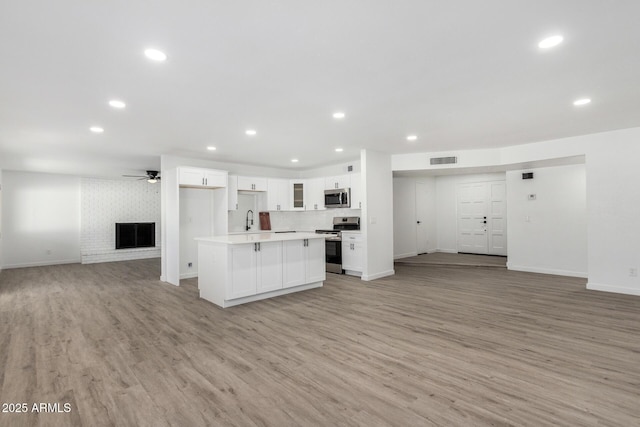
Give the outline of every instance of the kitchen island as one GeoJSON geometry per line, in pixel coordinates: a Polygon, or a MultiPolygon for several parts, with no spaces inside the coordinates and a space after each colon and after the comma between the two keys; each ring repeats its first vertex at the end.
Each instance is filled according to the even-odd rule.
{"type": "Polygon", "coordinates": [[[241,234],[196,238],[198,245],[198,285],[200,297],[223,308],[323,286],[326,277],[325,266],[325,235],[310,233],[260,233],[258,234],[241,234]]]}

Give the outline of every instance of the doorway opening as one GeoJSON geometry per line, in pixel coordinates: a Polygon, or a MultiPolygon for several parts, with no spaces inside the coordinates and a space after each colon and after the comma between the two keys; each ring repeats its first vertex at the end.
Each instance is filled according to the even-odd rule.
{"type": "Polygon", "coordinates": [[[457,249],[458,253],[507,256],[506,198],[506,185],[505,180],[497,181],[462,183],[457,185],[457,226],[458,234],[457,249]]]}

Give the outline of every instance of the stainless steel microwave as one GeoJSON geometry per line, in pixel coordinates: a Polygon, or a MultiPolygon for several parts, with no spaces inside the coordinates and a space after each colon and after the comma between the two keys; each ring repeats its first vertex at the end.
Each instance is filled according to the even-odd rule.
{"type": "Polygon", "coordinates": [[[350,208],[351,199],[350,194],[350,188],[345,188],[341,189],[335,189],[325,190],[325,194],[324,199],[326,208],[350,208]]]}

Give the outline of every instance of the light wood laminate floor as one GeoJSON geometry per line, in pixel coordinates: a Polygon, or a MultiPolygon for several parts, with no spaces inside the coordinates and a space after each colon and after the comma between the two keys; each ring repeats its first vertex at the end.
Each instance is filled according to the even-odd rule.
{"type": "Polygon", "coordinates": [[[1,271],[0,277],[0,402],[71,403],[71,413],[0,414],[0,426],[108,425],[189,426],[222,425],[259,426],[384,425],[407,426],[557,425],[578,426],[629,426],[640,425],[640,298],[585,290],[585,280],[493,269],[397,265],[396,276],[367,283],[347,276],[329,275],[325,287],[223,310],[197,297],[196,280],[186,280],[180,288],[159,282],[158,259],[116,263],[56,266],[1,271]]]}

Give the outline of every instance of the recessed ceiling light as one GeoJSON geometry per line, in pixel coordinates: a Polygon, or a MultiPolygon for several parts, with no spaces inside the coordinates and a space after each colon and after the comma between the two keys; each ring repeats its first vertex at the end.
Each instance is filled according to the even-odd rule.
{"type": "Polygon", "coordinates": [[[216,149],[216,147],[212,146],[207,146],[207,150],[211,151],[215,151],[216,149]]]}
{"type": "Polygon", "coordinates": [[[257,134],[256,130],[250,129],[245,131],[246,135],[253,136],[255,136],[257,134]]]}
{"type": "Polygon", "coordinates": [[[591,103],[591,99],[587,98],[583,98],[575,101],[573,103],[574,106],[580,106],[585,105],[591,103]]]}
{"type": "Polygon", "coordinates": [[[94,133],[103,133],[104,131],[105,130],[101,127],[97,126],[92,126],[91,128],[90,126],[90,131],[94,133]]]}
{"type": "Polygon", "coordinates": [[[156,61],[161,62],[166,60],[167,59],[167,55],[163,52],[159,50],[149,48],[151,49],[146,49],[144,52],[146,57],[154,61],[156,61]]]}
{"type": "Polygon", "coordinates": [[[417,136],[415,135],[410,135],[405,138],[409,141],[413,141],[417,140],[417,136]]]}
{"type": "Polygon", "coordinates": [[[110,100],[109,103],[110,106],[114,108],[121,109],[125,108],[126,106],[126,105],[123,101],[119,100],[110,100]]]}
{"type": "Polygon", "coordinates": [[[341,119],[345,118],[345,113],[343,112],[336,112],[333,114],[333,118],[337,119],[341,119]]]}
{"type": "Polygon", "coordinates": [[[343,148],[335,148],[335,151],[338,152],[343,152],[343,148]]]}
{"type": "Polygon", "coordinates": [[[292,159],[291,160],[292,163],[297,163],[299,160],[296,158],[292,159]]]}
{"type": "Polygon", "coordinates": [[[539,42],[538,47],[542,49],[546,49],[554,47],[560,44],[563,40],[563,36],[559,35],[555,35],[550,37],[546,38],[539,42]]]}

